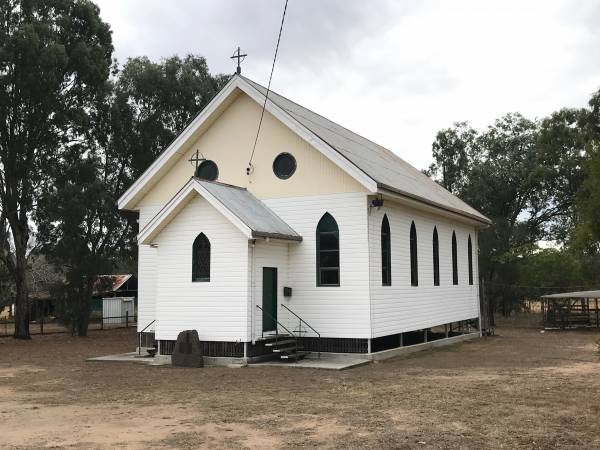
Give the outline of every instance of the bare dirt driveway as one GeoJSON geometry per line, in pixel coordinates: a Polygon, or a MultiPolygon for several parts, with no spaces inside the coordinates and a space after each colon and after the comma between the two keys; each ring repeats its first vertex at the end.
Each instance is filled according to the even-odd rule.
{"type": "Polygon", "coordinates": [[[92,332],[89,338],[72,338],[66,335],[37,336],[29,343],[0,338],[0,448],[335,448],[559,448],[563,449],[600,448],[600,368],[596,343],[600,334],[593,332],[540,333],[538,329],[511,325],[497,328],[498,336],[342,372],[272,367],[235,369],[225,368],[188,369],[120,363],[85,362],[85,358],[132,350],[136,335],[130,330],[92,332]]]}

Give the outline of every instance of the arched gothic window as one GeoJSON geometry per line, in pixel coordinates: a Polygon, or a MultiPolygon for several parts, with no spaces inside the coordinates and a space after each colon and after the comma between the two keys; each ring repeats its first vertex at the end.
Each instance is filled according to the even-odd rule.
{"type": "Polygon", "coordinates": [[[320,220],[317,226],[316,233],[316,252],[317,286],[340,286],[340,263],[339,240],[339,231],[337,223],[333,217],[329,213],[325,213],[320,220]]]}
{"type": "Polygon", "coordinates": [[[433,234],[433,241],[432,245],[433,249],[433,276],[434,286],[440,286],[439,258],[439,242],[437,229],[438,228],[434,227],[433,234]]]}
{"type": "Polygon", "coordinates": [[[200,233],[196,238],[193,244],[192,267],[192,282],[206,282],[210,281],[210,267],[211,247],[210,242],[204,233],[200,233]]]}
{"type": "Polygon", "coordinates": [[[473,285],[473,265],[472,250],[472,246],[471,237],[469,234],[468,241],[468,273],[469,285],[473,285]]]}
{"type": "Polygon", "coordinates": [[[382,285],[387,286],[391,286],[391,238],[389,222],[387,216],[388,215],[384,215],[381,226],[381,256],[382,278],[382,285]]]}
{"type": "Polygon", "coordinates": [[[458,277],[457,256],[457,242],[455,233],[453,230],[452,239],[452,267],[453,283],[454,285],[458,285],[458,277]]]}
{"type": "Polygon", "coordinates": [[[416,228],[413,220],[410,229],[410,256],[411,278],[411,286],[418,286],[418,265],[417,242],[417,237],[416,228]]]}

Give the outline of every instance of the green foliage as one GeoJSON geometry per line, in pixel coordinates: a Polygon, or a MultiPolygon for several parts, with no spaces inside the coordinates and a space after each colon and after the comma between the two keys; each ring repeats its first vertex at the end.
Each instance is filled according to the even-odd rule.
{"type": "Polygon", "coordinates": [[[589,253],[597,254],[599,249],[600,235],[600,89],[589,101],[590,109],[580,116],[580,126],[583,130],[586,142],[586,153],[588,157],[583,164],[585,178],[583,185],[576,198],[580,221],[576,229],[577,245],[589,253]]]}
{"type": "Polygon", "coordinates": [[[582,289],[586,286],[588,281],[583,269],[584,261],[575,254],[566,250],[554,249],[543,249],[525,256],[518,261],[518,268],[519,274],[518,285],[532,287],[528,294],[534,296],[538,293],[547,293],[551,291],[555,292],[566,287],[578,287],[582,289]]]}
{"type": "Polygon", "coordinates": [[[63,269],[65,282],[55,286],[54,294],[62,300],[60,311],[62,318],[72,325],[79,335],[86,335],[89,318],[89,309],[93,288],[99,274],[110,273],[113,261],[122,253],[132,249],[134,238],[132,224],[120,216],[116,210],[115,185],[119,185],[118,172],[110,172],[112,159],[105,154],[97,154],[97,149],[73,146],[63,149],[60,161],[52,168],[53,182],[52,189],[39,196],[36,218],[38,224],[38,238],[52,262],[63,269]]]}
{"type": "Polygon", "coordinates": [[[478,133],[466,122],[460,122],[455,124],[453,128],[444,129],[437,133],[436,139],[432,146],[432,154],[435,162],[430,166],[429,174],[438,174],[440,184],[448,190],[452,192],[462,192],[468,184],[468,180],[465,178],[469,171],[471,161],[473,157],[473,152],[477,149],[475,139],[478,133]]]}

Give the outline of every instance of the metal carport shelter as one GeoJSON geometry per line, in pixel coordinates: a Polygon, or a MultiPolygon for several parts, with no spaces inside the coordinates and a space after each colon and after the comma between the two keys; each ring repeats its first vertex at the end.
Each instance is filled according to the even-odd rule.
{"type": "Polygon", "coordinates": [[[559,328],[562,329],[584,327],[595,327],[600,328],[600,311],[599,306],[600,290],[592,290],[588,291],[583,291],[552,294],[541,296],[541,304],[544,328],[553,329],[559,328]]]}

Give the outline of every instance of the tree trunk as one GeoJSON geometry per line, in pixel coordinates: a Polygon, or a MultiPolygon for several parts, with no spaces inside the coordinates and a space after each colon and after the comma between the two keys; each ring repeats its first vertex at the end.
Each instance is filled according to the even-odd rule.
{"type": "Polygon", "coordinates": [[[83,337],[87,336],[90,314],[89,300],[88,300],[87,296],[84,296],[78,300],[83,303],[80,304],[78,319],[77,317],[77,332],[78,336],[83,337]]]}
{"type": "Polygon", "coordinates": [[[14,276],[16,288],[16,296],[15,301],[16,305],[15,318],[15,327],[14,338],[19,339],[31,339],[29,327],[30,315],[26,277],[27,262],[26,259],[26,243],[23,245],[23,240],[27,240],[19,233],[15,233],[13,227],[13,233],[15,244],[15,267],[14,276]]]}
{"type": "Polygon", "coordinates": [[[78,298],[79,304],[77,322],[77,330],[78,336],[83,337],[87,336],[90,318],[90,305],[94,282],[97,278],[94,276],[88,276],[83,284],[83,288],[80,292],[78,298]]]}

